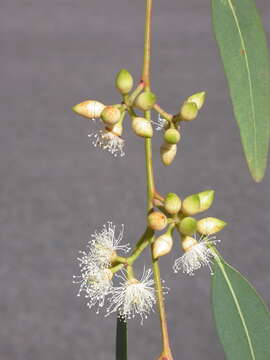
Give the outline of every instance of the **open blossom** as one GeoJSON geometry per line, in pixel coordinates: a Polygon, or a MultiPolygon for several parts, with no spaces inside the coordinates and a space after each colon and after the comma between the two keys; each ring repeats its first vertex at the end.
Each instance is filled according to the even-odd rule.
{"type": "Polygon", "coordinates": [[[112,131],[110,131],[105,129],[103,130],[99,130],[95,132],[88,135],[88,137],[92,139],[92,143],[95,147],[99,147],[104,150],[106,150],[114,156],[117,157],[119,154],[122,158],[125,154],[124,149],[125,140],[119,136],[112,131]]]}
{"type": "Polygon", "coordinates": [[[209,245],[215,245],[220,240],[215,240],[215,237],[208,237],[202,236],[198,241],[191,237],[187,236],[183,239],[182,246],[185,253],[181,257],[176,259],[173,267],[175,274],[182,269],[182,272],[190,275],[194,275],[194,271],[206,265],[208,266],[212,275],[213,273],[211,265],[213,257],[213,253],[209,247],[209,245]]]}
{"type": "Polygon", "coordinates": [[[80,287],[77,296],[81,296],[82,292],[85,298],[89,299],[87,305],[90,309],[97,304],[97,313],[99,313],[99,309],[104,306],[106,296],[110,294],[112,290],[112,281],[111,281],[113,274],[109,269],[101,269],[93,264],[88,267],[88,270],[86,266],[81,267],[81,275],[77,276],[73,276],[73,283],[80,284],[80,287]]]}
{"type": "Polygon", "coordinates": [[[98,266],[102,268],[106,268],[110,267],[112,262],[114,258],[117,254],[117,252],[122,251],[126,254],[130,249],[127,243],[125,246],[120,244],[123,238],[124,225],[121,226],[120,232],[116,236],[116,226],[112,222],[108,221],[107,224],[104,224],[102,230],[97,230],[91,235],[92,239],[89,243],[88,247],[89,249],[89,255],[94,263],[98,264],[98,266]]]}
{"type": "Polygon", "coordinates": [[[143,322],[143,320],[147,318],[148,314],[152,311],[154,306],[156,302],[155,294],[155,290],[153,286],[154,282],[152,278],[151,279],[152,274],[151,270],[144,271],[141,279],[139,282],[136,278],[131,279],[127,279],[126,275],[123,272],[123,276],[119,276],[121,279],[120,286],[114,288],[112,293],[109,299],[110,304],[107,310],[107,315],[116,312],[125,320],[133,318],[137,315],[139,315],[141,319],[141,325],[143,322]]]}

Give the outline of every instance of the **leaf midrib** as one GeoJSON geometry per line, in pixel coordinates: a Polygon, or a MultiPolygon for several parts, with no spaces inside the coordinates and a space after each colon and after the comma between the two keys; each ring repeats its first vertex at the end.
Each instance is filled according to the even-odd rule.
{"type": "Polygon", "coordinates": [[[229,6],[231,10],[239,35],[241,44],[244,51],[244,57],[246,65],[248,77],[249,89],[250,100],[252,112],[252,115],[251,120],[253,125],[254,133],[254,164],[256,171],[258,171],[257,162],[258,151],[257,144],[257,131],[255,117],[255,106],[253,96],[253,86],[251,77],[251,73],[249,63],[247,52],[247,50],[244,38],[242,34],[241,28],[233,5],[231,0],[227,0],[229,6]]]}
{"type": "Polygon", "coordinates": [[[224,276],[226,282],[230,291],[234,302],[236,307],[243,326],[248,343],[250,349],[251,355],[253,360],[256,360],[256,358],[251,339],[246,323],[245,318],[238,300],[233,288],[227,275],[226,271],[222,262],[220,258],[216,254],[215,258],[224,276]]]}

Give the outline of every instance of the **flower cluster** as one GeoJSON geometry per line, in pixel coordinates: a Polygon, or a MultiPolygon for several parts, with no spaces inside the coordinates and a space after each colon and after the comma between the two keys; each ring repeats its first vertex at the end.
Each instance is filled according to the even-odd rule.
{"type": "Polygon", "coordinates": [[[151,270],[144,271],[140,281],[132,277],[127,277],[126,273],[122,270],[122,276],[116,276],[121,278],[119,286],[114,286],[112,281],[113,275],[111,267],[117,256],[117,252],[121,251],[125,253],[129,252],[129,246],[120,244],[123,238],[123,233],[124,229],[123,225],[117,237],[116,234],[116,227],[111,221],[103,226],[102,230],[96,230],[91,236],[92,238],[87,246],[87,251],[80,251],[80,257],[77,258],[79,264],[81,275],[73,277],[73,282],[80,285],[78,293],[79,297],[82,293],[88,301],[87,304],[88,308],[97,307],[96,313],[108,302],[107,315],[117,312],[124,320],[135,317],[135,315],[139,315],[142,322],[153,309],[155,302],[155,291],[153,285],[152,274],[151,270]]]}

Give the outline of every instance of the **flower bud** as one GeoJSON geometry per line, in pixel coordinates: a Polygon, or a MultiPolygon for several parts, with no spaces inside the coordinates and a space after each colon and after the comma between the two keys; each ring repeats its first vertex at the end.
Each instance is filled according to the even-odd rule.
{"type": "Polygon", "coordinates": [[[92,100],[87,100],[75,105],[72,109],[73,111],[80,115],[91,119],[98,118],[102,115],[101,114],[105,107],[105,105],[98,101],[92,100]]]}
{"type": "Polygon", "coordinates": [[[201,204],[200,199],[198,194],[194,194],[185,198],[182,205],[182,212],[187,215],[192,215],[196,214],[200,212],[200,206],[201,204]]]}
{"type": "Polygon", "coordinates": [[[125,69],[121,69],[118,73],[116,77],[115,83],[116,87],[120,93],[124,95],[129,93],[131,90],[133,86],[133,78],[129,71],[125,69]]]}
{"type": "Polygon", "coordinates": [[[102,120],[107,124],[109,125],[113,125],[120,121],[121,115],[121,113],[119,109],[115,106],[106,106],[102,112],[101,115],[102,120]]]}
{"type": "Polygon", "coordinates": [[[135,101],[135,106],[141,110],[145,111],[149,110],[153,107],[156,102],[156,98],[155,94],[149,91],[145,91],[138,96],[135,101]]]}
{"type": "Polygon", "coordinates": [[[207,217],[209,218],[205,218],[198,221],[197,227],[197,231],[202,234],[205,235],[210,235],[216,233],[220,231],[227,225],[226,222],[223,221],[219,219],[211,217],[207,217]]]}
{"type": "Polygon", "coordinates": [[[181,120],[186,121],[190,121],[194,120],[197,116],[198,112],[198,108],[195,102],[185,102],[182,106],[180,110],[181,120]]]}
{"type": "Polygon", "coordinates": [[[136,117],[132,118],[132,128],[136,135],[143,137],[150,138],[153,136],[153,129],[151,123],[151,122],[144,118],[140,117],[136,117]]]}
{"type": "Polygon", "coordinates": [[[178,227],[179,230],[181,234],[187,235],[191,235],[196,232],[197,226],[197,222],[195,218],[191,217],[187,217],[183,218],[178,227]]]}
{"type": "Polygon", "coordinates": [[[105,269],[104,272],[106,274],[106,278],[109,280],[112,280],[113,276],[113,272],[109,269],[105,269]]]}
{"type": "Polygon", "coordinates": [[[123,127],[121,123],[119,122],[114,125],[112,125],[106,126],[106,130],[110,131],[111,132],[115,135],[117,136],[121,136],[123,132],[123,127]]]}
{"type": "Polygon", "coordinates": [[[201,93],[197,93],[189,97],[188,96],[187,102],[192,102],[196,104],[198,109],[200,110],[202,107],[205,101],[206,92],[205,94],[205,92],[199,92],[201,93]]]}
{"type": "Polygon", "coordinates": [[[179,197],[176,194],[172,193],[168,193],[164,201],[164,207],[167,212],[172,215],[174,215],[178,213],[180,211],[181,207],[181,201],[179,197]]]}
{"type": "Polygon", "coordinates": [[[214,200],[215,191],[213,190],[208,190],[198,193],[198,195],[200,199],[200,212],[205,211],[210,208],[214,200]]]}
{"type": "Polygon", "coordinates": [[[155,241],[153,245],[153,255],[154,259],[156,259],[160,257],[168,254],[171,250],[173,245],[173,241],[172,237],[170,233],[166,232],[166,233],[158,237],[155,241]]]}
{"type": "Polygon", "coordinates": [[[174,144],[163,143],[160,149],[160,153],[162,162],[165,166],[169,166],[173,161],[176,155],[177,151],[177,146],[178,145],[174,144]]]}
{"type": "Polygon", "coordinates": [[[164,138],[165,142],[169,143],[170,144],[177,144],[180,140],[181,136],[180,132],[176,129],[171,128],[167,130],[166,130],[164,134],[164,138]]]}
{"type": "Polygon", "coordinates": [[[184,236],[182,239],[182,249],[186,252],[190,250],[191,248],[197,244],[198,244],[197,240],[192,237],[188,236],[184,236]]]}
{"type": "Polygon", "coordinates": [[[163,213],[156,211],[151,213],[150,213],[148,217],[148,224],[151,229],[159,231],[163,230],[167,225],[167,218],[163,213]]]}

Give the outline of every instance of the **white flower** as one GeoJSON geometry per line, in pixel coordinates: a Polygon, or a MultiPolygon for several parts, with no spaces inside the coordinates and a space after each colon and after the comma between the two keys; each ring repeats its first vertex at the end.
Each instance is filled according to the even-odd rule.
{"type": "Polygon", "coordinates": [[[112,131],[111,131],[104,129],[106,130],[99,130],[96,132],[92,133],[87,136],[92,139],[92,143],[95,147],[99,147],[104,150],[106,150],[114,156],[117,157],[119,154],[122,158],[125,154],[124,150],[124,145],[125,141],[119,136],[112,131]]]}
{"type": "Polygon", "coordinates": [[[116,226],[112,222],[108,221],[103,227],[100,231],[97,230],[91,235],[92,239],[89,243],[88,248],[89,246],[89,255],[92,259],[91,262],[97,263],[99,267],[106,268],[110,267],[113,259],[117,254],[118,250],[127,253],[130,249],[128,245],[119,245],[123,238],[124,225],[123,224],[117,237],[116,234],[116,226]]]}
{"type": "Polygon", "coordinates": [[[96,313],[98,314],[100,308],[104,306],[106,296],[110,294],[112,290],[112,281],[111,281],[113,274],[109,269],[101,269],[94,264],[84,265],[81,269],[81,276],[73,276],[73,283],[80,284],[80,287],[77,296],[79,296],[84,293],[85,298],[89,299],[87,305],[90,309],[97,304],[97,309],[96,313]]]}
{"type": "Polygon", "coordinates": [[[214,255],[208,245],[214,245],[221,240],[215,240],[215,237],[208,237],[202,236],[198,241],[192,237],[186,236],[182,242],[182,246],[185,253],[180,258],[176,259],[173,268],[174,272],[176,273],[182,269],[182,272],[190,275],[194,275],[194,271],[198,269],[202,266],[207,265],[210,269],[211,274],[214,274],[211,267],[212,261],[214,255]]]}
{"type": "Polygon", "coordinates": [[[110,315],[111,313],[118,312],[120,317],[121,317],[125,320],[133,318],[138,314],[141,318],[141,325],[144,319],[146,319],[149,313],[153,311],[153,307],[156,302],[155,294],[155,290],[153,286],[154,282],[151,278],[152,272],[150,269],[146,271],[144,269],[142,277],[140,281],[134,278],[129,281],[123,272],[123,276],[119,276],[122,280],[119,287],[114,287],[111,295],[109,299],[110,304],[107,310],[107,315],[110,315]]]}
{"type": "Polygon", "coordinates": [[[162,118],[160,114],[158,114],[158,118],[157,121],[152,121],[152,122],[154,125],[156,130],[158,131],[163,130],[167,127],[168,123],[168,121],[164,118],[162,118]]]}

